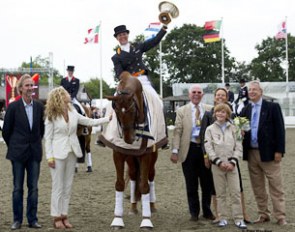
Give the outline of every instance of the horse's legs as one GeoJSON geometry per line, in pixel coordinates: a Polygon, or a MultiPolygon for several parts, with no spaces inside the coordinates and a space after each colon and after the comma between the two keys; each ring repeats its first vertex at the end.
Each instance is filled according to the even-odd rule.
{"type": "MultiPolygon", "coordinates": [[[[87,172],[92,172],[92,157],[90,148],[91,138],[91,133],[85,136],[85,144],[86,156],[87,168],[87,172]]],[[[90,131],[91,131],[91,128],[87,129],[90,131]]]]}
{"type": "Polygon", "coordinates": [[[149,174],[148,180],[149,178],[150,195],[150,204],[151,212],[153,212],[153,213],[157,211],[155,205],[156,200],[155,187],[154,176],[155,178],[155,166],[158,156],[158,151],[156,151],[151,153],[151,158],[149,174]]]}
{"type": "Polygon", "coordinates": [[[117,178],[115,186],[116,192],[114,216],[115,216],[112,222],[111,227],[116,228],[120,228],[124,227],[124,223],[122,218],[123,216],[123,196],[125,184],[124,179],[124,168],[125,156],[122,154],[114,151],[113,154],[113,158],[116,170],[117,178]]]}
{"type": "MultiPolygon", "coordinates": [[[[136,163],[137,161],[135,157],[131,156],[127,156],[126,159],[126,161],[128,165],[128,177],[130,184],[130,201],[131,205],[130,209],[129,214],[136,214],[138,213],[137,206],[137,202],[135,194],[136,190],[136,186],[137,174],[138,171],[136,167],[137,164],[136,163]]],[[[126,182],[126,177],[125,179],[125,184],[126,182]]]]}
{"type": "Polygon", "coordinates": [[[149,174],[151,158],[151,154],[150,153],[146,153],[140,157],[140,189],[142,200],[142,216],[143,218],[140,227],[143,228],[151,228],[154,226],[153,225],[150,219],[151,217],[150,198],[148,178],[149,174]]]}

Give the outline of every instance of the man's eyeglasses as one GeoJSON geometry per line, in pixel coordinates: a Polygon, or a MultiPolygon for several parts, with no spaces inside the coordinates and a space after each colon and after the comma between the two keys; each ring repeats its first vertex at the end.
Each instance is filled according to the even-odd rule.
{"type": "Polygon", "coordinates": [[[196,94],[202,94],[202,92],[200,91],[193,91],[190,93],[194,94],[198,93],[196,94]]]}

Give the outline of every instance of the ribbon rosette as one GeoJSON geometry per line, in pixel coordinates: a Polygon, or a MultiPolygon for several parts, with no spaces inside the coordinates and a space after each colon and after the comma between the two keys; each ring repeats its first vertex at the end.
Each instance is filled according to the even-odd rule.
{"type": "Polygon", "coordinates": [[[236,129],[236,135],[238,140],[240,141],[244,140],[243,139],[242,131],[249,131],[250,129],[250,124],[249,120],[245,117],[235,117],[233,121],[233,123],[236,127],[237,131],[236,129]]]}

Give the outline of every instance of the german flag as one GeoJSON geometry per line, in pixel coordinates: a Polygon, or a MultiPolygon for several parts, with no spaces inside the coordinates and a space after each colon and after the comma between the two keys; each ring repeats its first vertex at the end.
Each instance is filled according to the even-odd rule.
{"type": "Polygon", "coordinates": [[[214,30],[210,31],[207,31],[205,35],[203,35],[204,42],[207,43],[217,42],[221,40],[221,39],[219,35],[219,31],[215,31],[214,30]]]}

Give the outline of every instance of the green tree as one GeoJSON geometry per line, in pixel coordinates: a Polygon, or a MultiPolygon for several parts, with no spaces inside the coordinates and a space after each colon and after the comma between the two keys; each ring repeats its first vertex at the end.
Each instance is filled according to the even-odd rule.
{"type": "MultiPolygon", "coordinates": [[[[184,24],[182,27],[173,29],[166,37],[163,43],[164,60],[167,67],[168,75],[167,80],[171,83],[196,83],[217,82],[221,82],[221,42],[209,43],[208,44],[204,43],[202,36],[206,33],[203,28],[190,24],[184,24]]],[[[229,56],[229,52],[226,46],[224,46],[224,58],[225,76],[232,72],[235,60],[229,56]]]]}
{"type": "MultiPolygon", "coordinates": [[[[44,58],[39,55],[32,61],[32,68],[35,69],[48,69],[49,65],[49,57],[46,57],[44,58]]],[[[48,85],[49,72],[42,72],[44,73],[39,73],[40,75],[39,84],[42,85],[48,85]]],[[[60,75],[57,69],[53,69],[53,83],[57,85],[60,85],[60,81],[62,77],[61,73],[60,75]]],[[[28,63],[24,62],[23,62],[21,66],[21,68],[29,68],[31,67],[31,63],[29,61],[28,63]]]]}
{"type": "MultiPolygon", "coordinates": [[[[286,76],[284,70],[281,66],[282,62],[285,61],[286,53],[285,40],[276,40],[273,36],[273,38],[268,37],[259,44],[255,47],[258,52],[258,57],[253,59],[250,65],[251,69],[251,77],[254,79],[259,79],[262,81],[285,81],[286,76]]],[[[288,34],[288,54],[289,60],[288,58],[289,66],[289,81],[295,81],[295,37],[288,34]]]]}
{"type": "MultiPolygon", "coordinates": [[[[84,82],[83,83],[84,86],[86,91],[91,99],[100,98],[100,80],[97,78],[91,78],[90,81],[84,82]]],[[[107,95],[113,95],[115,91],[115,89],[109,87],[109,86],[104,80],[102,81],[103,85],[103,97],[107,95]]]]}

